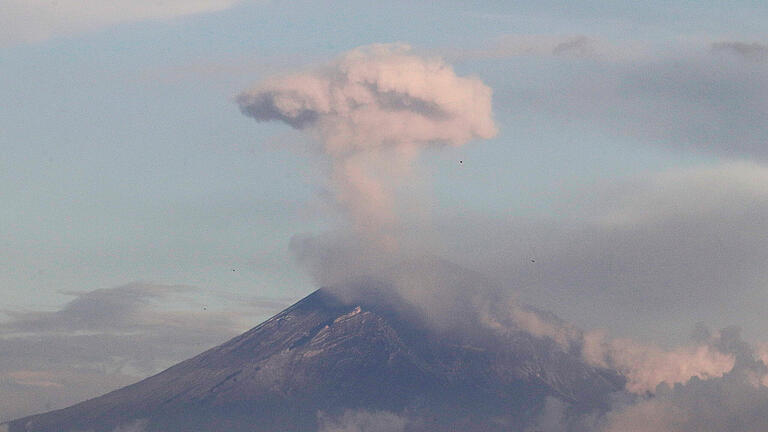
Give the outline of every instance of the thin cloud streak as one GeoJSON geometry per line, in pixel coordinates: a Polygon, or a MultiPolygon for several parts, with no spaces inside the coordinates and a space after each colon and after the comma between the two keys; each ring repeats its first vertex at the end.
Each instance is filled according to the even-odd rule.
{"type": "Polygon", "coordinates": [[[76,297],[58,310],[47,312],[3,311],[10,318],[0,323],[0,362],[0,421],[8,420],[37,412],[64,407],[129,384],[225,341],[253,325],[254,314],[271,314],[283,308],[283,301],[257,297],[253,299],[241,297],[237,308],[222,311],[201,304],[196,310],[174,310],[160,305],[172,301],[190,302],[184,297],[197,291],[192,287],[136,283],[118,287],[71,294],[76,297]]]}
{"type": "Polygon", "coordinates": [[[598,61],[603,62],[626,62],[640,59],[651,54],[650,48],[643,43],[632,41],[626,41],[616,42],[580,34],[565,35],[549,34],[507,34],[488,42],[482,47],[457,49],[451,48],[440,50],[447,59],[457,62],[462,62],[484,60],[502,60],[517,57],[559,57],[565,59],[598,61]]]}
{"type": "Polygon", "coordinates": [[[54,37],[71,35],[79,33],[97,30],[122,23],[146,20],[163,20],[183,16],[223,10],[231,7],[242,0],[133,0],[129,1],[111,0],[60,0],[56,1],[38,0],[4,0],[0,5],[0,45],[19,43],[28,43],[41,42],[54,37]]]}

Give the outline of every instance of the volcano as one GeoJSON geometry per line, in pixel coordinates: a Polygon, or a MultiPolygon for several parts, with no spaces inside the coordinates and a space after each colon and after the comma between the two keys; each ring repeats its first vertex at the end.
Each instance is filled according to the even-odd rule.
{"type": "Polygon", "coordinates": [[[140,382],[67,408],[20,419],[6,424],[9,432],[141,431],[270,432],[331,430],[324,426],[329,420],[353,413],[383,413],[399,420],[380,430],[419,431],[495,431],[526,430],[549,398],[557,398],[579,413],[606,409],[609,395],[624,388],[625,380],[618,372],[586,365],[577,354],[549,340],[520,330],[501,333],[484,330],[480,325],[434,327],[420,310],[394,295],[366,295],[350,298],[335,290],[320,289],[244,334],[140,382]]]}

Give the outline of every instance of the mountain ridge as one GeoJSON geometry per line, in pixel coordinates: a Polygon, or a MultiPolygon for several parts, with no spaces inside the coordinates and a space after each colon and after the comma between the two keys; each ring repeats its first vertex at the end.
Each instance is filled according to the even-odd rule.
{"type": "Polygon", "coordinates": [[[319,414],[338,415],[351,409],[390,412],[414,419],[407,430],[450,430],[459,426],[468,431],[510,430],[528,424],[548,396],[558,398],[582,409],[602,409],[609,394],[623,388],[622,377],[611,371],[591,367],[550,341],[522,332],[502,337],[489,333],[482,335],[430,328],[407,303],[395,299],[351,302],[326,287],[315,292],[243,334],[140,382],[64,409],[26,417],[8,423],[9,432],[110,432],[119,426],[142,420],[146,431],[317,431],[319,414]]]}

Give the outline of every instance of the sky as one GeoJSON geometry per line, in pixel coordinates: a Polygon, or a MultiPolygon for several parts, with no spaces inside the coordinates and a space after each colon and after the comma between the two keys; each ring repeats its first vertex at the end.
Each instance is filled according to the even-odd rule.
{"type": "Polygon", "coordinates": [[[768,323],[761,307],[768,299],[768,127],[768,5],[758,1],[576,2],[454,1],[419,2],[207,0],[120,1],[104,0],[0,0],[0,194],[0,420],[73,403],[151,374],[253,326],[354,266],[342,259],[319,274],[306,254],[324,248],[341,257],[352,256],[349,233],[378,251],[407,250],[410,255],[436,255],[483,273],[524,302],[539,306],[584,329],[610,329],[610,334],[670,348],[687,343],[700,324],[716,329],[737,325],[750,343],[767,342],[768,323]],[[344,141],[345,107],[322,108],[325,96],[307,92],[306,80],[334,84],[339,72],[367,76],[405,58],[415,67],[439,68],[439,80],[425,72],[423,88],[407,88],[414,99],[393,100],[387,92],[375,93],[378,120],[390,110],[423,100],[430,122],[409,123],[406,132],[368,133],[344,141]],[[302,105],[312,121],[297,121],[286,101],[302,105]],[[458,129],[439,119],[447,113],[463,121],[458,129]],[[389,141],[415,144],[380,151],[389,141]],[[359,149],[359,142],[376,147],[375,152],[359,149]]]}

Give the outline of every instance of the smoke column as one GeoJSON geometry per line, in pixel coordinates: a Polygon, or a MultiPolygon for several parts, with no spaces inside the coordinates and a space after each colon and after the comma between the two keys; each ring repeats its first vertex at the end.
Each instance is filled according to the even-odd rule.
{"type": "Polygon", "coordinates": [[[414,160],[426,146],[461,146],[473,139],[494,137],[497,131],[492,117],[491,90],[477,78],[457,76],[450,65],[439,59],[421,57],[413,54],[408,46],[399,44],[378,44],[359,48],[346,53],[330,64],[309,71],[269,79],[242,93],[236,99],[242,112],[258,121],[281,121],[297,129],[307,131],[319,137],[323,151],[332,161],[331,181],[337,202],[348,211],[357,229],[371,236],[385,231],[397,220],[394,194],[396,187],[408,183],[414,160]]]}

